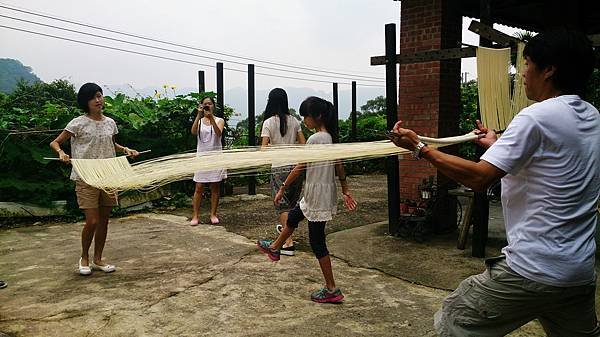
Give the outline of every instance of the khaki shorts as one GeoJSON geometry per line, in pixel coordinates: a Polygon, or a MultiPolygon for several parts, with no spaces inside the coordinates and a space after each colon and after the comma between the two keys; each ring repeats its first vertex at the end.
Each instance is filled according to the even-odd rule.
{"type": "Polygon", "coordinates": [[[109,194],[102,190],[91,186],[82,181],[76,181],[76,185],[75,190],[78,204],[80,209],[92,209],[102,207],[112,207],[118,205],[118,200],[116,194],[109,194]]]}
{"type": "Polygon", "coordinates": [[[445,299],[441,309],[434,315],[434,326],[440,336],[503,336],[532,320],[538,319],[548,336],[576,337],[581,336],[600,336],[600,331],[595,310],[595,282],[587,285],[574,287],[558,287],[546,285],[525,278],[512,271],[503,257],[486,260],[487,269],[484,273],[472,276],[462,281],[458,288],[445,299]]]}

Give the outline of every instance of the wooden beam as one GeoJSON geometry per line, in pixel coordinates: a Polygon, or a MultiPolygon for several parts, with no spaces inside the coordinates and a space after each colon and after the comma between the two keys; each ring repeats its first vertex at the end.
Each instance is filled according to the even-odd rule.
{"type": "MultiPolygon", "coordinates": [[[[474,57],[476,56],[476,47],[471,47],[457,48],[434,50],[414,53],[396,54],[396,63],[400,64],[415,63],[461,58],[474,57]]],[[[375,56],[371,58],[371,65],[386,65],[386,56],[375,56]]]]}
{"type": "Polygon", "coordinates": [[[520,39],[515,38],[496,30],[489,26],[474,20],[473,20],[469,26],[469,30],[477,34],[486,39],[497,43],[505,47],[509,47],[512,45],[517,43],[520,39]]]}

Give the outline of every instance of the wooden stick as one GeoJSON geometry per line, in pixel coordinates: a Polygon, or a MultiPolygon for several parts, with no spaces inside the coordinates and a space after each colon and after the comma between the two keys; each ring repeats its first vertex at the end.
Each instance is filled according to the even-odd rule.
{"type": "MultiPolygon", "coordinates": [[[[58,161],[61,159],[59,158],[45,157],[42,159],[47,160],[51,160],[58,161]]],[[[151,150],[144,150],[146,151],[142,151],[138,152],[138,155],[141,155],[142,154],[151,152],[151,150]]]]}

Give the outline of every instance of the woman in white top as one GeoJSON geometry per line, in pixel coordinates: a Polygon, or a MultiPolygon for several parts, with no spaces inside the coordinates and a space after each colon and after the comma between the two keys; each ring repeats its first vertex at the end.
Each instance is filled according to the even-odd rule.
{"type": "MultiPolygon", "coordinates": [[[[197,114],[195,119],[191,128],[191,133],[197,136],[197,155],[201,156],[206,152],[222,150],[221,136],[224,128],[224,119],[214,115],[215,107],[215,100],[211,97],[206,97],[201,100],[197,109],[197,114]]],[[[211,203],[210,216],[209,220],[211,224],[219,224],[220,220],[217,216],[217,209],[219,197],[220,182],[227,177],[227,173],[225,169],[216,169],[218,170],[202,171],[196,172],[193,179],[196,184],[193,199],[193,215],[189,225],[198,226],[201,201],[204,188],[203,183],[209,183],[211,192],[211,203]]]]}
{"type": "MultiPolygon", "coordinates": [[[[128,156],[134,157],[138,155],[137,151],[115,143],[115,136],[118,132],[115,121],[103,114],[104,99],[101,87],[94,83],[86,83],[80,89],[77,96],[78,106],[87,113],[70,121],[58,137],[50,143],[50,147],[56,152],[62,162],[69,163],[71,158],[78,159],[101,159],[115,157],[117,151],[121,152],[128,156]],[[60,144],[70,139],[71,146],[71,157],[60,148],[60,144]]],[[[112,272],[116,270],[115,266],[103,262],[102,255],[107,235],[108,221],[112,207],[118,204],[116,194],[109,194],[104,191],[89,185],[80,179],[73,169],[70,178],[76,185],[75,189],[79,208],[83,210],[85,215],[85,224],[81,234],[82,252],[79,262],[78,270],[81,275],[90,275],[94,269],[106,272],[112,272]],[[93,261],[89,261],[88,250],[94,240],[94,252],[93,261]]]]}
{"type": "MultiPolygon", "coordinates": [[[[268,101],[263,116],[263,121],[261,134],[262,140],[262,146],[289,144],[305,144],[305,138],[302,132],[299,121],[289,114],[288,99],[285,89],[275,88],[269,92],[268,101]]],[[[279,233],[286,225],[289,211],[296,206],[300,196],[302,188],[303,179],[297,179],[287,190],[280,204],[276,206],[279,223],[276,228],[279,233]]],[[[272,168],[271,182],[272,192],[273,199],[293,167],[289,165],[272,168]]],[[[292,237],[290,236],[281,249],[281,254],[291,256],[295,255],[295,250],[292,237]]]]}

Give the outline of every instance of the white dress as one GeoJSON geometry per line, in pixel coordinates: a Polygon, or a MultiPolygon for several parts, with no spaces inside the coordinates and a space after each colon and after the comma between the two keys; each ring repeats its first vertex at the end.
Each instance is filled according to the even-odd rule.
{"type": "MultiPolygon", "coordinates": [[[[207,152],[212,151],[217,151],[222,150],[221,137],[216,135],[211,124],[205,125],[201,119],[199,122],[199,127],[197,135],[197,156],[200,157],[207,152]]],[[[202,171],[198,171],[194,174],[193,181],[203,183],[219,182],[227,178],[227,173],[226,169],[216,169],[218,170],[202,171]]],[[[215,116],[215,122],[219,122],[220,118],[215,116]]]]}
{"type": "MultiPolygon", "coordinates": [[[[330,221],[337,212],[337,191],[335,181],[335,169],[333,160],[307,164],[306,173],[306,179],[303,192],[303,197],[299,203],[300,208],[305,216],[307,220],[314,222],[330,221]]],[[[330,134],[326,132],[318,132],[309,137],[306,144],[310,147],[310,144],[332,144],[332,138],[330,134]]]]}

